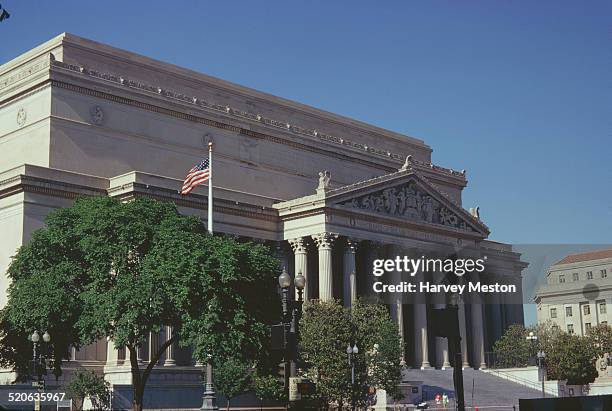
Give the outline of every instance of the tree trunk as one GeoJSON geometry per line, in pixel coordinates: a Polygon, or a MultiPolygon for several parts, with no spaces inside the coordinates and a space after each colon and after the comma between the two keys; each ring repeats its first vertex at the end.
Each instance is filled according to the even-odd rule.
{"type": "Polygon", "coordinates": [[[130,355],[131,373],[132,377],[133,395],[133,406],[132,411],[142,411],[142,407],[143,393],[144,392],[143,385],[139,368],[137,353],[137,347],[130,345],[126,347],[129,351],[130,355]]]}
{"type": "Polygon", "coordinates": [[[227,411],[231,410],[230,409],[230,401],[231,400],[227,399],[226,408],[227,411]]]}
{"type": "Polygon", "coordinates": [[[171,339],[162,344],[158,350],[152,358],[143,372],[141,376],[137,356],[137,348],[132,345],[128,345],[127,348],[130,353],[131,372],[132,376],[133,394],[133,411],[143,411],[143,401],[145,386],[152,370],[159,360],[161,356],[169,346],[177,340],[177,336],[175,333],[171,339]]]}

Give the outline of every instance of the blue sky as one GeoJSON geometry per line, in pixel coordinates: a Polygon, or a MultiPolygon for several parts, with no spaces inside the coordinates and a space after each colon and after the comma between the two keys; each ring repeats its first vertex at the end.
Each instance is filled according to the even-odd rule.
{"type": "Polygon", "coordinates": [[[611,77],[612,3],[604,1],[421,1],[331,1],[133,2],[31,1],[3,0],[2,4],[13,16],[0,24],[0,61],[4,62],[63,31],[73,33],[374,124],[425,140],[434,150],[434,163],[468,171],[469,184],[464,194],[465,207],[480,205],[482,217],[491,228],[493,240],[515,243],[610,243],[612,228],[612,176],[611,77]]]}

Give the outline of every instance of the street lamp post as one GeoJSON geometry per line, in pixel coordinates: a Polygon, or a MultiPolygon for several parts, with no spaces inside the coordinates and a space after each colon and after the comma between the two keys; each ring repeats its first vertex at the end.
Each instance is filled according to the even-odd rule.
{"type": "Polygon", "coordinates": [[[203,402],[200,410],[218,410],[218,407],[216,403],[216,395],[213,382],[212,356],[209,353],[208,360],[206,366],[206,378],[205,389],[203,395],[203,402]]]}
{"type": "Polygon", "coordinates": [[[35,330],[30,337],[33,345],[32,374],[33,377],[36,377],[36,383],[40,386],[42,379],[43,371],[46,370],[46,362],[48,354],[48,345],[51,340],[51,336],[46,330],[42,337],[42,343],[40,334],[35,330]]]}
{"type": "Polygon", "coordinates": [[[305,287],[306,279],[300,271],[295,277],[294,282],[295,287],[298,292],[298,296],[297,300],[289,298],[289,290],[291,286],[291,278],[284,267],[282,272],[278,278],[279,285],[281,289],[282,301],[282,311],[284,366],[284,377],[285,391],[288,395],[289,385],[289,377],[295,377],[297,373],[296,361],[297,359],[297,344],[299,332],[299,321],[301,317],[303,300],[303,291],[305,287]]]}
{"type": "Polygon", "coordinates": [[[539,371],[541,376],[542,390],[542,398],[545,398],[545,381],[546,377],[545,358],[545,354],[543,350],[539,350],[537,354],[538,366],[539,371]]]}
{"type": "MultiPolygon", "coordinates": [[[[541,381],[542,397],[545,398],[545,381],[546,377],[545,362],[545,354],[543,350],[538,350],[536,354],[536,362],[538,369],[539,377],[541,381]]],[[[533,332],[529,332],[528,337],[527,335],[526,340],[531,342],[533,346],[537,344],[538,337],[533,332]]]]}
{"type": "Polygon", "coordinates": [[[346,350],[348,358],[348,363],[351,370],[351,398],[352,410],[355,411],[355,395],[354,391],[355,389],[355,356],[359,353],[358,348],[355,343],[353,347],[349,344],[346,350]]]}

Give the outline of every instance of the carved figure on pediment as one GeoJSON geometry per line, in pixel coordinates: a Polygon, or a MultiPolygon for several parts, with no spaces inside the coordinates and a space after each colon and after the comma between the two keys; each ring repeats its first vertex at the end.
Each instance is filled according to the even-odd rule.
{"type": "Polygon", "coordinates": [[[399,215],[404,215],[404,214],[406,207],[406,194],[404,190],[405,189],[400,189],[397,194],[397,202],[398,200],[397,209],[399,215]]]}
{"type": "Polygon", "coordinates": [[[365,196],[364,196],[361,201],[361,208],[364,208],[368,210],[372,210],[373,211],[375,207],[374,206],[372,199],[369,195],[365,196]]]}
{"type": "Polygon", "coordinates": [[[405,209],[403,215],[413,218],[419,218],[418,207],[417,196],[417,192],[412,186],[406,186],[405,189],[405,209]]]}
{"type": "Polygon", "coordinates": [[[417,207],[417,193],[414,189],[414,188],[410,186],[406,187],[406,207],[416,209],[417,207]]]}
{"type": "Polygon", "coordinates": [[[395,215],[397,210],[397,205],[398,199],[396,193],[396,188],[390,188],[383,191],[383,195],[384,205],[387,212],[392,215],[395,215]]]}
{"type": "Polygon", "coordinates": [[[385,211],[384,206],[384,201],[382,197],[383,196],[379,196],[373,195],[372,198],[373,198],[374,206],[374,211],[379,212],[383,212],[385,211]]]}
{"type": "Polygon", "coordinates": [[[425,196],[422,201],[422,216],[425,221],[431,223],[433,222],[434,211],[434,207],[433,200],[430,196],[425,196]]]}
{"type": "Polygon", "coordinates": [[[452,226],[456,226],[457,224],[457,216],[452,213],[451,211],[446,208],[442,207],[439,214],[441,224],[452,226]]]}

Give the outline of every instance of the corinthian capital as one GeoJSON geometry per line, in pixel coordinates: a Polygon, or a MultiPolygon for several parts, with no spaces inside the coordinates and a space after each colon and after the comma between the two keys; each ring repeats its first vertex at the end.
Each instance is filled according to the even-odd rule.
{"type": "Polygon", "coordinates": [[[313,240],[319,249],[331,249],[335,240],[337,239],[339,235],[335,233],[323,232],[325,233],[320,233],[316,235],[312,235],[313,240]]]}
{"type": "Polygon", "coordinates": [[[351,252],[354,253],[356,252],[359,242],[360,241],[352,238],[348,238],[347,236],[346,241],[346,250],[351,252]]]}
{"type": "Polygon", "coordinates": [[[288,240],[289,243],[292,248],[294,253],[306,253],[307,251],[307,238],[305,237],[299,237],[292,239],[288,240]]]}

